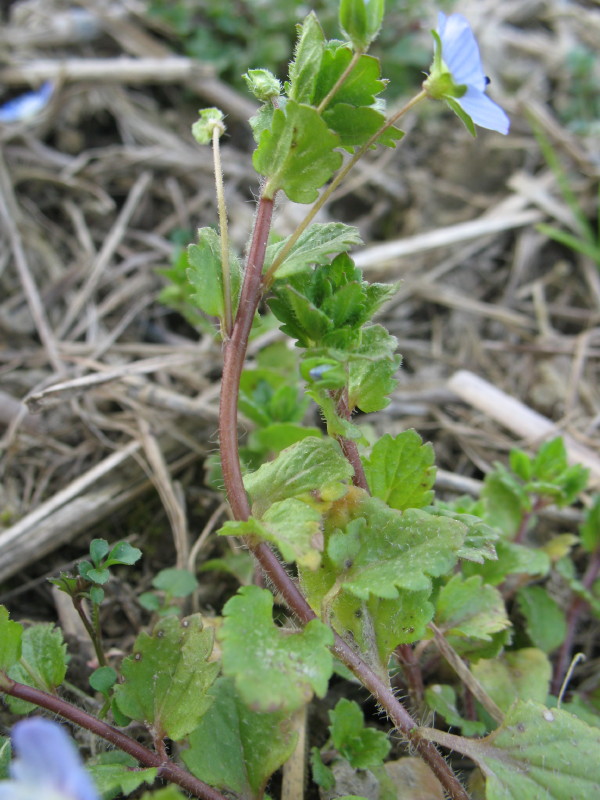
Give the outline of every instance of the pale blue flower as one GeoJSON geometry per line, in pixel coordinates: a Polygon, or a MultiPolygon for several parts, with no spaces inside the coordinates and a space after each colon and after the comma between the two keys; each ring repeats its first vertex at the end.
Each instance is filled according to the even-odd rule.
{"type": "Polygon", "coordinates": [[[12,743],[16,756],[10,767],[11,780],[0,782],[0,800],[100,800],[90,777],[85,770],[78,752],[71,739],[59,724],[40,717],[31,717],[15,724],[11,732],[12,743]]]}
{"type": "Polygon", "coordinates": [[[44,109],[53,94],[54,88],[53,84],[49,82],[44,82],[38,90],[22,94],[8,101],[0,106],[0,123],[9,123],[25,121],[35,116],[44,109]]]}
{"type": "Polygon", "coordinates": [[[504,111],[485,94],[486,87],[489,82],[483,71],[477,42],[468,21],[460,14],[445,15],[441,11],[438,15],[438,32],[432,32],[436,41],[436,51],[430,75],[423,86],[431,97],[445,100],[462,119],[473,134],[474,124],[504,134],[508,133],[510,122],[504,111]]]}

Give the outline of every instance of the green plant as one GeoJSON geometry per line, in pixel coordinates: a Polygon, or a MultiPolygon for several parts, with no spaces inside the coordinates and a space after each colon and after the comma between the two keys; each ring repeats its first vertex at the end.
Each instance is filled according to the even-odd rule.
{"type": "MultiPolygon", "coordinates": [[[[313,13],[304,19],[285,86],[264,68],[247,72],[247,83],[263,105],[251,123],[257,143],[252,162],[262,179],[254,227],[244,266],[229,244],[219,165],[224,119],[218,108],[202,111],[193,135],[214,150],[220,229],[203,228],[187,253],[191,298],[205,315],[218,319],[224,354],[220,416],[220,473],[233,515],[218,533],[243,542],[277,593],[246,582],[224,605],[221,618],[207,626],[199,613],[183,618],[165,612],[150,632],[142,631],[122,663],[108,666],[100,644],[98,607],[112,563],[134,563],[139,554],[95,539],[77,577],[61,576],[57,583],[81,606],[84,595],[95,605],[95,623],[88,626],[101,666],[90,679],[103,707],[96,717],[69,703],[58,691],[65,666],[64,648],[55,633],[27,633],[0,608],[0,690],[13,702],[37,704],[105,738],[127,755],[102,757],[90,768],[107,793],[130,792],[156,775],[205,800],[263,800],[271,775],[292,756],[298,739],[294,722],[314,696],[325,698],[334,671],[362,685],[372,695],[400,739],[424,760],[427,779],[454,800],[468,800],[468,791],[435,744],[468,756],[484,777],[486,798],[562,799],[591,796],[600,782],[600,745],[595,708],[581,709],[599,686],[585,687],[564,706],[564,680],[581,614],[598,615],[599,501],[586,497],[587,471],[568,463],[562,440],[547,442],[534,457],[517,449],[488,475],[479,501],[434,502],[434,452],[412,429],[371,442],[353,412],[372,413],[386,407],[400,362],[395,338],[373,318],[397,287],[366,282],[347,251],[360,241],[356,229],[337,223],[314,224],[313,218],[361,157],[378,145],[394,148],[404,134],[395,124],[426,97],[444,100],[474,134],[476,124],[506,133],[507,115],[488,98],[476,42],[464,17],[440,15],[432,71],[419,92],[399,111],[387,117],[380,96],[385,87],[378,60],[365,53],[383,21],[382,1],[342,0],[340,17],[347,41],[328,40],[313,13]],[[296,359],[279,347],[261,353],[254,368],[243,371],[250,334],[263,298],[295,347],[296,359]],[[590,505],[578,535],[559,535],[546,542],[536,540],[536,518],[549,504],[568,506],[583,499],[590,505]],[[311,207],[292,235],[275,242],[270,237],[275,198],[282,195],[311,207]],[[326,433],[301,428],[306,406],[300,386],[321,412],[326,433]],[[45,660],[30,653],[36,640],[51,641],[51,672],[27,682],[45,660]],[[257,426],[244,452],[239,449],[237,427],[239,410],[257,426]],[[463,735],[420,725],[416,719],[430,710],[463,735]],[[563,618],[551,588],[560,579],[572,602],[563,618]],[[144,729],[150,748],[122,729],[134,722],[144,729]],[[416,715],[398,698],[398,686],[410,696],[416,715]],[[439,661],[448,665],[440,684],[439,661]]],[[[320,788],[336,786],[336,763],[351,773],[369,769],[379,797],[396,795],[384,762],[391,748],[389,732],[365,726],[359,706],[343,697],[330,713],[329,738],[313,750],[313,778],[320,788]]],[[[170,610],[172,597],[187,592],[179,573],[161,571],[153,585],[164,594],[146,602],[159,612],[170,610]]],[[[224,559],[220,562],[244,579],[248,573],[224,559]]]]}

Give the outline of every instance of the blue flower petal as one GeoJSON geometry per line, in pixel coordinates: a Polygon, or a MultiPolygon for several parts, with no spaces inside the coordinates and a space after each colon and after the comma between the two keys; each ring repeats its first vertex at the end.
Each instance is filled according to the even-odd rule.
{"type": "Polygon", "coordinates": [[[503,134],[507,134],[510,126],[510,122],[508,117],[501,107],[495,103],[481,91],[473,87],[469,87],[464,96],[455,99],[461,107],[472,119],[475,124],[481,127],[499,132],[503,134]]]}
{"type": "Polygon", "coordinates": [[[47,104],[54,90],[53,84],[49,82],[45,82],[39,90],[22,94],[8,101],[0,106],[0,122],[7,123],[17,122],[26,120],[38,114],[47,104]]]}
{"type": "Polygon", "coordinates": [[[453,14],[447,18],[440,12],[438,16],[439,23],[438,30],[442,44],[442,57],[453,78],[455,84],[471,86],[483,91],[486,84],[485,75],[482,68],[478,45],[468,21],[461,14],[453,14]]]}
{"type": "Polygon", "coordinates": [[[32,793],[32,797],[49,798],[55,795],[68,800],[98,800],[98,795],[89,776],[84,768],[78,752],[72,741],[60,725],[40,717],[33,717],[17,723],[12,729],[12,740],[17,756],[11,766],[11,775],[22,791],[14,796],[25,797],[28,789],[33,788],[37,789],[37,795],[32,793]]]}

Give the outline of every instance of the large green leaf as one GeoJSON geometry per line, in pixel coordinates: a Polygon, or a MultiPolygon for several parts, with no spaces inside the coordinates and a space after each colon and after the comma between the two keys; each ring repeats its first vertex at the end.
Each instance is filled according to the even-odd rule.
{"type": "Polygon", "coordinates": [[[519,609],[525,620],[525,629],[532,644],[547,653],[551,652],[563,643],[567,630],[566,620],[564,611],[543,586],[523,586],[517,593],[517,598],[519,609]]]}
{"type": "Polygon", "coordinates": [[[334,149],[340,146],[339,137],[328,129],[326,124],[314,108],[288,99],[284,109],[277,109],[274,113],[271,128],[261,134],[258,146],[253,155],[253,164],[256,171],[268,178],[262,195],[272,198],[281,188],[291,200],[301,203],[312,203],[318,198],[318,189],[326,183],[342,163],[342,155],[334,149]]]}
{"type": "Polygon", "coordinates": [[[189,738],[189,749],[182,751],[182,758],[192,773],[205,782],[219,789],[234,793],[243,798],[262,798],[268,778],[289,758],[294,748],[297,738],[292,729],[289,714],[283,712],[265,713],[251,710],[241,699],[232,680],[228,678],[219,678],[208,692],[214,703],[189,738]]]}
{"type": "Polygon", "coordinates": [[[435,480],[435,456],[431,443],[423,444],[421,437],[413,430],[407,430],[394,437],[388,434],[380,438],[373,447],[370,456],[364,460],[364,469],[371,492],[374,496],[379,498],[395,509],[402,510],[409,508],[421,508],[431,503],[433,499],[433,487],[435,480]]]}
{"type": "Polygon", "coordinates": [[[486,777],[486,800],[590,800],[600,795],[600,729],[592,727],[566,711],[548,708],[531,701],[517,701],[510,709],[500,727],[483,739],[469,739],[429,729],[421,731],[428,738],[472,758],[478,765],[486,777]]]}
{"type": "Polygon", "coordinates": [[[389,404],[389,396],[396,386],[397,381],[394,377],[400,365],[401,357],[396,355],[397,341],[382,325],[371,325],[363,327],[361,342],[352,352],[349,360],[348,395],[348,407],[352,410],[358,408],[366,414],[383,409],[389,404]]]}
{"type": "Polygon", "coordinates": [[[491,641],[491,635],[509,627],[510,621],[506,613],[503,597],[495,587],[484,584],[480,575],[465,579],[457,574],[452,577],[445,586],[441,588],[437,598],[436,625],[447,635],[460,636],[491,641]]]}
{"type": "MultiPolygon", "coordinates": [[[[341,145],[349,149],[363,145],[386,123],[386,117],[382,112],[372,107],[356,107],[346,103],[335,103],[332,107],[324,112],[323,117],[330,129],[336,132],[340,137],[341,145]]],[[[403,131],[391,125],[377,139],[376,143],[393,148],[404,135],[403,131]]]]}
{"type": "Polygon", "coordinates": [[[272,616],[273,598],[270,592],[254,586],[240,588],[237,595],[230,599],[223,609],[224,621],[218,635],[223,651],[222,661],[224,674],[233,677],[240,697],[252,710],[265,712],[282,711],[293,712],[311,699],[314,694],[324,697],[333,668],[333,658],[328,648],[334,642],[331,630],[318,620],[311,620],[302,631],[286,631],[274,625],[272,616]]]}
{"type": "Polygon", "coordinates": [[[538,702],[545,701],[549,692],[551,673],[551,665],[545,653],[535,648],[524,648],[519,650],[509,651],[494,659],[481,659],[471,667],[473,674],[497,705],[503,710],[508,710],[516,698],[538,702]]]}
{"type": "Polygon", "coordinates": [[[244,480],[245,487],[252,499],[254,516],[261,517],[269,506],[278,501],[294,497],[302,497],[306,501],[339,497],[344,491],[344,483],[350,479],[354,471],[343,455],[337,441],[308,437],[281,452],[275,460],[264,464],[256,471],[247,475],[244,480]]]}
{"type": "Polygon", "coordinates": [[[180,620],[173,616],[165,617],[155,627],[151,635],[143,632],[136,639],[133,655],[126,658],[122,664],[123,683],[115,686],[115,696],[118,709],[127,716],[143,723],[159,738],[181,739],[193,730],[210,705],[207,690],[213,682],[219,669],[218,664],[206,661],[212,651],[213,639],[210,629],[204,629],[200,615],[194,615],[180,620]]]}

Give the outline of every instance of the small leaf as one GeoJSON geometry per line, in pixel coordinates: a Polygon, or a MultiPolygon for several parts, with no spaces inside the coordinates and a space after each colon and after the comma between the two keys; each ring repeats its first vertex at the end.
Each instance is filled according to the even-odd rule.
{"type": "Polygon", "coordinates": [[[329,790],[333,788],[335,784],[335,778],[331,769],[325,765],[322,759],[320,751],[317,747],[312,747],[310,753],[311,769],[314,782],[322,789],[329,790]]]}
{"type": "Polygon", "coordinates": [[[567,628],[565,614],[558,604],[542,586],[526,586],[518,590],[517,597],[519,608],[525,620],[525,629],[532,644],[546,653],[550,653],[562,644],[566,636],[567,628]]]}
{"type": "Polygon", "coordinates": [[[187,597],[193,593],[197,587],[198,583],[193,573],[186,569],[171,568],[167,568],[160,571],[153,579],[152,584],[156,589],[166,592],[170,597],[181,598],[187,597]]]}
{"type": "Polygon", "coordinates": [[[90,556],[94,565],[98,566],[100,562],[109,551],[109,546],[107,541],[103,539],[93,539],[90,545],[90,556]]]}
{"type": "Polygon", "coordinates": [[[346,699],[342,698],[329,714],[331,722],[330,730],[333,743],[338,752],[354,767],[358,769],[365,769],[381,765],[391,749],[390,743],[385,733],[376,729],[365,727],[363,715],[357,703],[346,699]]]}
{"type": "Polygon", "coordinates": [[[119,542],[112,547],[104,566],[110,566],[118,564],[127,565],[133,565],[142,557],[142,551],[126,542],[119,542]]]}
{"type": "Polygon", "coordinates": [[[511,538],[517,533],[525,512],[529,512],[531,508],[531,499],[519,481],[501,465],[497,464],[495,470],[486,476],[481,493],[481,499],[485,502],[486,514],[486,521],[503,531],[506,536],[511,538]]]}
{"type": "Polygon", "coordinates": [[[194,615],[182,620],[169,616],[162,619],[153,630],[152,635],[142,632],[134,643],[134,654],[123,660],[122,668],[124,683],[115,686],[115,699],[120,712],[131,718],[144,723],[159,738],[181,739],[194,729],[211,703],[205,693],[214,680],[219,669],[218,664],[206,662],[212,650],[212,631],[203,628],[200,615],[194,615]]]}
{"type": "Polygon", "coordinates": [[[289,758],[295,746],[297,737],[293,732],[288,714],[284,712],[260,713],[249,709],[239,696],[231,679],[222,677],[218,679],[208,693],[213,702],[209,710],[189,737],[189,748],[182,752],[183,760],[190,771],[210,785],[246,798],[261,798],[269,777],[289,758]]]}
{"type": "Polygon", "coordinates": [[[99,605],[103,602],[105,594],[103,589],[97,586],[92,586],[89,591],[89,595],[90,599],[94,604],[99,605]]]}
{"type": "Polygon", "coordinates": [[[551,666],[547,657],[542,651],[535,648],[525,648],[520,650],[510,651],[493,660],[481,660],[471,666],[473,674],[500,709],[507,711],[516,698],[538,702],[545,701],[548,694],[551,675],[551,666]]]}
{"type": "Polygon", "coordinates": [[[9,612],[4,606],[0,606],[0,670],[5,671],[18,661],[21,657],[21,653],[23,629],[20,624],[9,619],[9,612]]]}
{"type": "Polygon", "coordinates": [[[95,690],[106,696],[107,696],[112,688],[115,684],[118,678],[117,672],[111,667],[107,666],[96,668],[89,677],[89,685],[95,690]]]}
{"type": "Polygon", "coordinates": [[[253,165],[257,172],[268,178],[262,195],[271,199],[279,189],[283,190],[291,201],[302,203],[312,203],[318,198],[318,189],[326,183],[342,163],[342,155],[334,149],[340,145],[339,137],[328,129],[326,124],[314,108],[289,100],[284,109],[275,109],[271,128],[263,132],[253,158],[253,165]]]}
{"type": "Polygon", "coordinates": [[[225,619],[218,636],[223,648],[223,671],[225,675],[233,677],[240,696],[251,709],[264,712],[283,711],[292,712],[308,702],[314,694],[323,698],[333,669],[333,659],[328,647],[334,642],[331,630],[317,619],[311,620],[302,631],[286,632],[274,625],[272,617],[273,598],[270,592],[254,586],[243,587],[225,605],[223,612],[225,619]]]}
{"type": "Polygon", "coordinates": [[[486,800],[571,800],[597,797],[600,790],[600,729],[591,727],[564,710],[550,709],[531,701],[517,701],[508,712],[501,726],[484,739],[468,739],[427,729],[428,737],[473,759],[486,776],[486,800]]]}
{"type": "Polygon", "coordinates": [[[144,783],[152,784],[156,778],[158,772],[158,768],[140,768],[135,760],[126,753],[116,750],[109,750],[86,762],[86,767],[92,778],[100,796],[113,798],[118,794],[128,795],[136,790],[144,783]]]}
{"type": "Polygon", "coordinates": [[[480,575],[465,579],[457,573],[440,590],[437,600],[436,624],[447,635],[455,635],[490,641],[492,634],[510,627],[510,621],[507,616],[503,598],[499,591],[492,586],[484,584],[480,575]]]}
{"type": "Polygon", "coordinates": [[[352,410],[357,408],[366,413],[381,410],[389,405],[389,395],[395,390],[397,382],[394,377],[400,365],[401,357],[396,355],[397,339],[388,333],[386,329],[379,325],[369,325],[362,329],[362,340],[359,346],[353,349],[349,362],[348,393],[348,407],[352,410]]]}
{"type": "Polygon", "coordinates": [[[308,437],[281,452],[275,460],[262,465],[260,469],[246,476],[244,480],[245,487],[252,499],[254,515],[261,517],[268,507],[279,500],[318,493],[322,498],[339,496],[344,490],[344,482],[349,480],[354,471],[343,455],[338,444],[333,440],[308,437]]]}
{"type": "Polygon", "coordinates": [[[373,447],[370,456],[364,460],[364,469],[372,495],[379,498],[395,509],[420,508],[430,504],[433,499],[433,487],[435,480],[435,457],[432,444],[423,444],[419,435],[413,430],[406,430],[394,438],[389,433],[380,438],[373,447]]]}
{"type": "MultiPolygon", "coordinates": [[[[346,251],[352,247],[363,243],[357,228],[341,223],[312,223],[300,236],[275,273],[278,280],[289,277],[295,273],[307,270],[311,264],[320,265],[328,263],[331,255],[346,251]]],[[[266,272],[287,242],[289,237],[267,247],[264,269],[266,272]]]]}

